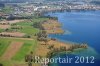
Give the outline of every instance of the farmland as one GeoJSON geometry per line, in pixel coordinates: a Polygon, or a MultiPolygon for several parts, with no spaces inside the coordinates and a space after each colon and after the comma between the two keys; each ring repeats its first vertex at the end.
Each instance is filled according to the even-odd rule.
{"type": "MultiPolygon", "coordinates": [[[[38,56],[42,57],[49,58],[53,55],[51,54],[55,54],[55,52],[72,51],[75,49],[80,48],[87,48],[87,44],[79,45],[73,45],[69,43],[64,43],[57,40],[53,38],[48,38],[48,34],[62,34],[64,32],[61,28],[61,24],[56,20],[51,18],[47,18],[39,17],[37,18],[29,19],[25,19],[22,21],[18,20],[21,22],[16,22],[10,21],[13,23],[9,24],[9,23],[6,24],[10,26],[10,28],[4,29],[0,28],[0,63],[1,63],[5,66],[26,66],[28,65],[26,61],[26,56],[30,56],[31,52],[32,54],[32,56],[38,56]]],[[[42,64],[43,63],[37,64],[33,63],[34,66],[41,66],[42,64]]]]}
{"type": "MultiPolygon", "coordinates": [[[[32,39],[31,40],[28,40],[28,39],[17,39],[17,38],[0,38],[0,56],[1,58],[0,59],[2,59],[2,60],[0,60],[0,62],[2,62],[2,60],[5,62],[6,60],[7,62],[10,61],[9,65],[12,61],[19,61],[19,62],[23,60],[26,54],[28,54],[31,51],[35,50],[36,45],[37,46],[37,41],[32,39]],[[17,53],[15,53],[15,55],[12,58],[8,59],[8,61],[7,60],[6,58],[4,59],[3,56],[7,49],[8,48],[10,47],[11,42],[23,42],[24,43],[19,50],[17,53]]],[[[15,49],[11,50],[11,51],[14,51],[15,49]]],[[[17,45],[18,45],[18,44],[17,45]]],[[[14,47],[15,48],[15,47],[14,47]]]]}
{"type": "Polygon", "coordinates": [[[13,33],[17,32],[22,33],[23,33],[26,35],[23,37],[18,38],[20,37],[9,37],[5,36],[7,37],[0,36],[0,63],[1,63],[5,66],[14,66],[18,65],[19,66],[23,66],[23,65],[25,66],[26,64],[24,58],[26,57],[24,56],[28,54],[32,51],[36,51],[35,50],[37,47],[38,41],[37,41],[35,36],[34,35],[38,33],[40,30],[38,28],[34,28],[32,25],[37,22],[41,22],[45,20],[47,20],[47,18],[34,18],[30,20],[26,20],[18,22],[17,22],[10,24],[8,24],[10,27],[6,29],[4,29],[0,28],[0,33],[5,33],[5,31],[8,35],[10,33],[8,32],[13,33]],[[24,37],[26,36],[30,36],[30,38],[24,37]]]}

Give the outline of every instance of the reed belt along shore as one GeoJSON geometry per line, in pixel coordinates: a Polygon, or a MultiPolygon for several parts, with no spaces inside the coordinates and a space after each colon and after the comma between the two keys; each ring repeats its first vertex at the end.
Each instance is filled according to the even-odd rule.
{"type": "MultiPolygon", "coordinates": [[[[57,54],[58,53],[67,51],[66,52],[68,51],[73,52],[74,49],[82,48],[85,49],[88,47],[87,44],[77,44],[65,43],[61,42],[54,38],[49,38],[48,35],[51,34],[63,34],[64,32],[64,31],[61,27],[62,25],[57,21],[59,20],[52,18],[48,18],[50,19],[41,23],[39,23],[39,27],[41,30],[42,31],[37,34],[37,40],[39,41],[38,46],[35,51],[34,56],[38,56],[42,58],[51,58],[57,54]]],[[[45,65],[49,66],[49,63],[46,64],[46,65],[42,63],[41,62],[40,65],[42,65],[47,66],[45,65]]],[[[38,65],[39,65],[39,63],[37,64],[38,65]]],[[[44,63],[46,63],[45,61],[44,63]]]]}

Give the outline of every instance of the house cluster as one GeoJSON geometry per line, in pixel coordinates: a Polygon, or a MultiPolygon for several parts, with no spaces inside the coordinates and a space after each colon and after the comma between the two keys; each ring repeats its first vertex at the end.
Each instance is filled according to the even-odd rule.
{"type": "Polygon", "coordinates": [[[19,6],[19,4],[17,7],[13,7],[14,11],[14,14],[23,15],[34,15],[34,12],[37,11],[48,8],[48,6],[36,6],[33,4],[29,4],[27,5],[23,5],[19,6]]]}
{"type": "Polygon", "coordinates": [[[2,12],[3,8],[0,8],[0,16],[6,18],[13,17],[11,16],[16,17],[21,17],[25,16],[23,17],[29,16],[33,16],[36,11],[40,11],[48,8],[48,6],[46,5],[41,5],[37,4],[39,5],[36,4],[24,3],[23,3],[8,3],[10,4],[5,4],[5,8],[6,6],[10,6],[12,10],[12,12],[10,13],[4,13],[2,12]]]}
{"type": "Polygon", "coordinates": [[[22,6],[20,7],[13,7],[14,11],[14,14],[20,14],[18,15],[23,14],[32,15],[33,14],[33,10],[34,6],[22,6]]]}
{"type": "MultiPolygon", "coordinates": [[[[40,13],[43,12],[55,11],[64,10],[86,10],[84,9],[88,10],[92,9],[91,10],[93,9],[94,10],[100,10],[100,6],[99,5],[89,4],[84,4],[70,3],[72,4],[65,2],[56,2],[52,3],[50,2],[48,3],[15,3],[5,4],[5,6],[11,6],[12,10],[13,10],[10,14],[6,14],[0,13],[0,16],[2,16],[6,18],[13,16],[12,15],[16,17],[29,16],[33,16],[35,13],[40,12],[40,13]]],[[[0,8],[1,11],[3,9],[1,8],[0,8]]]]}

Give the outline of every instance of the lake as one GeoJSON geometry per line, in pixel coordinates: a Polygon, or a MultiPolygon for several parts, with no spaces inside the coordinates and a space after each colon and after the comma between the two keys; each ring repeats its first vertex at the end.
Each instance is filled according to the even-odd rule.
{"type": "MultiPolygon", "coordinates": [[[[95,63],[91,64],[81,63],[77,64],[73,63],[70,64],[66,63],[68,64],[64,63],[66,64],[57,63],[56,65],[59,66],[74,66],[72,65],[77,66],[96,66],[94,65],[98,66],[100,65],[99,61],[100,62],[99,56],[100,58],[100,11],[82,11],[78,12],[72,11],[74,12],[59,12],[51,13],[51,12],[45,15],[48,15],[58,17],[58,21],[62,24],[62,29],[65,30],[65,33],[60,35],[50,34],[49,37],[55,38],[59,40],[59,41],[66,42],[70,42],[74,44],[79,43],[87,43],[89,46],[89,48],[85,50],[79,51],[78,50],[75,52],[69,55],[69,56],[73,57],[78,55],[79,56],[94,56],[95,58],[95,63]]],[[[66,54],[60,54],[62,55],[58,55],[61,57],[66,57],[66,54]]],[[[52,64],[52,66],[56,66],[54,65],[56,64],[52,64]]],[[[56,57],[58,57],[57,55],[56,57]]]]}

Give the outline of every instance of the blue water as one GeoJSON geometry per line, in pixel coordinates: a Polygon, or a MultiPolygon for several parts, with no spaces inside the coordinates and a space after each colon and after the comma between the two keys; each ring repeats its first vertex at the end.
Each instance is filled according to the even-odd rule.
{"type": "MultiPolygon", "coordinates": [[[[61,35],[57,35],[53,34],[49,35],[49,37],[55,38],[63,42],[67,42],[78,43],[87,43],[89,46],[90,47],[86,50],[78,53],[72,54],[70,55],[77,55],[81,56],[79,55],[83,56],[81,55],[85,56],[83,55],[90,56],[96,56],[100,57],[100,11],[83,11],[79,12],[69,12],[57,13],[59,12],[53,13],[49,13],[45,15],[55,16],[58,17],[58,21],[62,24],[62,29],[65,30],[65,33],[61,35]],[[69,31],[70,33],[68,34],[67,32],[69,31]]],[[[62,64],[58,63],[58,66],[74,66],[72,65],[77,66],[100,66],[100,65],[98,65],[100,61],[100,60],[95,60],[95,63],[93,64],[73,64],[75,63],[69,64],[62,64]]],[[[64,54],[59,56],[64,57],[67,55],[64,54]]],[[[96,59],[98,59],[97,57],[96,59]]]]}

